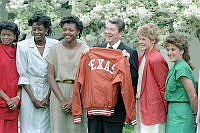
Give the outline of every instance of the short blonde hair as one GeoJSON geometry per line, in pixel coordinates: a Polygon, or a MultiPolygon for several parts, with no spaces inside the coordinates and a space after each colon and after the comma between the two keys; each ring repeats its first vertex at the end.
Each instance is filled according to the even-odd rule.
{"type": "Polygon", "coordinates": [[[155,44],[159,42],[160,40],[160,29],[155,24],[151,23],[147,24],[146,24],[138,28],[137,32],[137,36],[141,36],[149,38],[151,40],[155,40],[155,44]]]}

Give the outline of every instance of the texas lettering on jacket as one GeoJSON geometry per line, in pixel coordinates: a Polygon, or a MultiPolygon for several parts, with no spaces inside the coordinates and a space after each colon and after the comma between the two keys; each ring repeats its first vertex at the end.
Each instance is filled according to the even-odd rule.
{"type": "Polygon", "coordinates": [[[91,59],[88,65],[91,67],[91,71],[96,70],[104,70],[110,73],[110,74],[114,74],[115,64],[114,65],[111,61],[103,59],[91,59]]]}
{"type": "Polygon", "coordinates": [[[81,119],[83,115],[82,104],[87,112],[88,116],[95,115],[100,115],[105,117],[110,116],[114,114],[115,108],[117,101],[118,93],[121,93],[128,118],[131,120],[132,125],[136,125],[136,117],[135,104],[134,89],[132,85],[132,81],[131,76],[129,64],[127,59],[122,57],[122,51],[117,49],[116,50],[105,48],[94,48],[90,48],[88,55],[83,55],[80,60],[76,75],[72,99],[72,114],[74,117],[74,124],[81,124],[81,119]]]}

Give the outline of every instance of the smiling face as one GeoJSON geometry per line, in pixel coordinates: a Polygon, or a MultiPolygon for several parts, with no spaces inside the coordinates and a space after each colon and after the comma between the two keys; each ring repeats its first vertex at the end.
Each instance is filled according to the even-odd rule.
{"type": "Polygon", "coordinates": [[[38,25],[35,23],[33,23],[32,26],[32,35],[33,35],[36,42],[39,41],[44,41],[45,39],[45,35],[48,31],[48,28],[45,28],[43,24],[39,25],[38,25]]]}
{"type": "Polygon", "coordinates": [[[104,32],[107,44],[108,42],[110,46],[111,46],[118,42],[123,35],[123,32],[119,32],[118,28],[115,24],[109,23],[107,23],[106,26],[106,28],[104,32]]]}
{"type": "Polygon", "coordinates": [[[71,42],[75,40],[76,40],[77,35],[79,35],[80,31],[78,30],[77,29],[75,24],[73,23],[65,23],[62,28],[62,33],[64,38],[66,42],[71,42]]]}
{"type": "Polygon", "coordinates": [[[154,46],[154,41],[155,43],[154,39],[153,41],[148,38],[143,36],[139,36],[138,39],[138,41],[140,48],[141,51],[145,52],[145,54],[148,54],[154,46]]]}
{"type": "Polygon", "coordinates": [[[184,57],[183,56],[184,51],[179,49],[177,46],[170,44],[167,46],[166,45],[167,52],[167,56],[168,54],[169,60],[170,62],[174,62],[175,64],[184,57]]]}
{"type": "Polygon", "coordinates": [[[9,45],[13,44],[13,42],[16,38],[16,36],[13,32],[9,30],[3,29],[1,32],[0,36],[1,40],[4,44],[9,45]]]}

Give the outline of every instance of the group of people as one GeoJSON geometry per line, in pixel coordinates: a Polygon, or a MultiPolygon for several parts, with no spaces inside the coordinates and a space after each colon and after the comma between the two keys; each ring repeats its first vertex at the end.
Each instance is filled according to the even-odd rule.
{"type": "MultiPolygon", "coordinates": [[[[159,42],[161,33],[159,29],[155,24],[151,23],[143,25],[137,30],[138,42],[140,50],[144,52],[138,55],[136,50],[128,46],[121,41],[124,33],[125,23],[120,18],[111,18],[106,24],[105,33],[106,43],[102,45],[94,45],[99,48],[89,48],[86,44],[78,42],[83,30],[83,24],[77,17],[73,16],[63,17],[60,23],[62,30],[63,41],[59,41],[46,37],[52,34],[51,25],[51,21],[49,17],[41,12],[35,12],[28,21],[28,25],[32,28],[31,33],[33,37],[22,41],[18,43],[18,37],[20,33],[18,26],[14,23],[9,21],[4,21],[0,22],[0,40],[1,38],[0,50],[0,133],[18,133],[18,110],[20,106],[20,132],[23,133],[88,133],[122,133],[123,126],[127,114],[134,127],[134,133],[195,133],[195,120],[197,113],[197,105],[198,101],[195,83],[193,73],[194,66],[190,63],[189,46],[185,36],[179,33],[173,33],[166,37],[163,43],[170,61],[174,63],[173,67],[169,69],[167,63],[161,54],[156,50],[155,45],[159,42]],[[124,62],[127,63],[126,68],[117,68],[120,66],[114,65],[109,72],[109,61],[103,69],[103,58],[98,60],[98,69],[108,71],[111,75],[118,69],[125,69],[129,71],[130,83],[130,88],[125,88],[123,83],[115,84],[106,80],[111,76],[106,76],[105,83],[101,78],[101,83],[96,79],[84,81],[77,75],[77,70],[80,66],[79,61],[92,52],[91,56],[95,57],[100,48],[103,55],[107,53],[112,53],[105,58],[116,61],[122,58],[117,54],[121,54],[124,62]],[[98,86],[105,88],[110,86],[118,90],[108,91],[103,91],[110,94],[106,99],[103,99],[102,91],[97,89],[93,92],[95,87],[92,82],[93,80],[98,86]],[[80,97],[78,104],[83,108],[81,112],[81,118],[74,121],[80,113],[80,109],[77,104],[77,97],[80,97]],[[87,108],[96,105],[96,112],[90,113],[87,108]],[[100,109],[102,106],[106,109],[103,115],[100,109]],[[98,107],[98,99],[103,101],[98,107]],[[90,92],[96,95],[89,95],[90,92]],[[79,89],[74,90],[74,86],[79,89]],[[109,100],[111,95],[113,100],[109,100]],[[86,100],[90,98],[90,103],[86,100]]],[[[89,62],[88,66],[93,67],[94,62],[89,62]]],[[[114,79],[121,80],[117,75],[114,79]]],[[[86,76],[89,79],[95,77],[86,76]]]]}

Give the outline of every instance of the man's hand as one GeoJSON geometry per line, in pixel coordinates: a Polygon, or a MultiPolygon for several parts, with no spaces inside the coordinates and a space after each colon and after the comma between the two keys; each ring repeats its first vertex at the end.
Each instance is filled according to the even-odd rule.
{"type": "Polygon", "coordinates": [[[122,56],[127,58],[129,61],[130,55],[125,49],[122,51],[122,56]]]}

